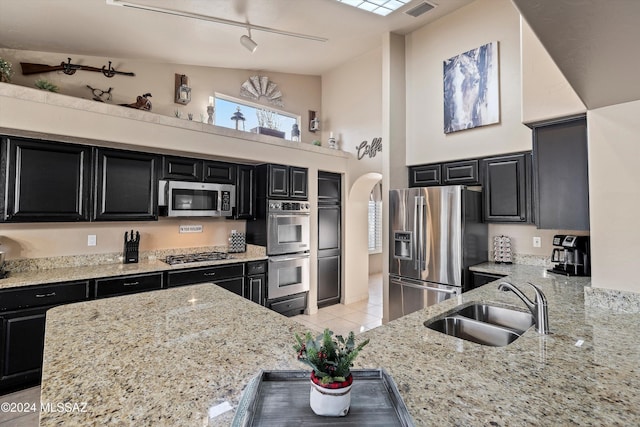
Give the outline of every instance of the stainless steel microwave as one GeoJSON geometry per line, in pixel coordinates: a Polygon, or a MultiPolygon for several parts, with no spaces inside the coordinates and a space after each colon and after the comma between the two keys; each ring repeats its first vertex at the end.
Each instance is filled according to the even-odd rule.
{"type": "Polygon", "coordinates": [[[159,208],[160,215],[172,217],[207,217],[205,216],[221,217],[232,216],[232,211],[235,206],[235,186],[230,184],[223,184],[196,182],[180,181],[169,181],[161,180],[159,183],[159,208]]]}

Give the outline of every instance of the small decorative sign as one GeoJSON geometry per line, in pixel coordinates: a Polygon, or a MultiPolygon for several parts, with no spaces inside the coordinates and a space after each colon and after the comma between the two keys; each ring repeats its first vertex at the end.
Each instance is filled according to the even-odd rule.
{"type": "Polygon", "coordinates": [[[360,161],[364,156],[368,155],[369,159],[375,157],[377,153],[382,151],[382,137],[377,137],[372,140],[370,145],[366,140],[361,142],[359,146],[356,146],[357,152],[357,157],[360,161]]]}

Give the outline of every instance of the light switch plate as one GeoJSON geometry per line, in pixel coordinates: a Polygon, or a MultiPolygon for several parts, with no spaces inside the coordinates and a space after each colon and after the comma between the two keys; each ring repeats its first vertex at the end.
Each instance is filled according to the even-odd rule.
{"type": "Polygon", "coordinates": [[[180,225],[179,228],[179,233],[202,233],[203,231],[203,226],[201,225],[180,225]]]}
{"type": "Polygon", "coordinates": [[[533,237],[533,247],[538,248],[542,247],[541,246],[541,238],[539,237],[533,237]]]}
{"type": "Polygon", "coordinates": [[[97,236],[95,235],[88,235],[87,244],[89,246],[96,246],[97,244],[97,236]]]}

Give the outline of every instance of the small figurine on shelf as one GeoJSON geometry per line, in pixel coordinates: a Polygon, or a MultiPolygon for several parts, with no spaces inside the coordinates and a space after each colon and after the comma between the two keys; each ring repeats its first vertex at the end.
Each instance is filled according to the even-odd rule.
{"type": "Polygon", "coordinates": [[[330,136],[328,140],[328,144],[329,148],[336,149],[338,149],[338,144],[336,138],[334,138],[333,133],[334,132],[330,132],[330,136]]]}
{"type": "Polygon", "coordinates": [[[297,123],[294,123],[292,126],[291,135],[291,139],[294,141],[299,141],[300,139],[300,132],[299,127],[297,123]]]}

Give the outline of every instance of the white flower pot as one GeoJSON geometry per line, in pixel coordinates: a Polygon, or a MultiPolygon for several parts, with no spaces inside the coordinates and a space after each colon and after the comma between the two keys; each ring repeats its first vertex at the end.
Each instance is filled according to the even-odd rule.
{"type": "Polygon", "coordinates": [[[310,405],[315,414],[323,416],[333,416],[335,417],[346,416],[350,407],[350,395],[352,384],[342,388],[328,388],[322,387],[314,383],[313,380],[310,380],[311,387],[310,392],[310,405]]]}

